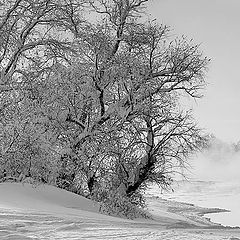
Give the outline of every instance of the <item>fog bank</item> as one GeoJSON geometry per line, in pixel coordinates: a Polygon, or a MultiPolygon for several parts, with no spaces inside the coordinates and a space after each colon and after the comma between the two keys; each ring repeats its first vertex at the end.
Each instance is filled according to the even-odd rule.
{"type": "Polygon", "coordinates": [[[240,180],[240,176],[239,172],[240,166],[240,155],[239,144],[232,144],[224,142],[215,138],[211,140],[210,147],[203,152],[197,155],[190,160],[191,167],[190,172],[188,175],[191,178],[198,180],[225,181],[231,181],[240,180]]]}

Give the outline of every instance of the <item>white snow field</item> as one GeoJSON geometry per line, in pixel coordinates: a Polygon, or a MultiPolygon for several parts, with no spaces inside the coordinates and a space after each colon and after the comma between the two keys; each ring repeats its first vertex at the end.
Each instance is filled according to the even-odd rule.
{"type": "Polygon", "coordinates": [[[0,183],[0,240],[51,239],[105,239],[114,239],[145,240],[149,239],[174,240],[186,239],[193,240],[208,240],[212,239],[217,240],[224,239],[235,240],[240,239],[240,229],[224,228],[213,224],[200,217],[195,217],[197,212],[202,210],[190,205],[186,205],[175,202],[170,202],[159,198],[155,196],[149,196],[149,210],[154,216],[154,220],[147,220],[143,219],[133,220],[127,220],[100,214],[98,213],[99,205],[82,197],[60,189],[51,186],[43,185],[34,188],[31,184],[7,183],[0,183]],[[186,211],[188,214],[181,214],[186,211]]]}

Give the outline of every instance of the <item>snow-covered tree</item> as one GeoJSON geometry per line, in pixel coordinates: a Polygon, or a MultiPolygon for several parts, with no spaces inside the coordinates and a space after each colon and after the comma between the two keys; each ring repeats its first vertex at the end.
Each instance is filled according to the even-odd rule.
{"type": "MultiPolygon", "coordinates": [[[[205,139],[192,117],[191,112],[181,109],[181,97],[187,95],[194,99],[202,96],[202,90],[205,86],[204,77],[209,60],[202,53],[197,45],[183,37],[172,39],[169,28],[151,21],[144,22],[141,17],[146,0],[117,0],[77,1],[60,1],[56,13],[51,7],[47,12],[45,8],[56,2],[52,1],[42,1],[42,10],[37,11],[36,19],[51,31],[52,27],[57,35],[52,35],[39,45],[44,46],[43,55],[38,56],[36,68],[31,68],[35,74],[31,74],[31,81],[17,81],[31,87],[29,91],[21,87],[25,99],[20,102],[21,110],[27,107],[32,128],[42,130],[41,136],[59,155],[58,174],[56,181],[59,186],[84,195],[88,195],[98,200],[107,199],[109,192],[117,193],[140,205],[141,197],[141,190],[150,182],[154,182],[165,188],[172,182],[173,173],[184,167],[188,156],[205,144],[205,139]],[[85,11],[91,13],[83,19],[80,13],[85,11]],[[46,11],[48,16],[42,19],[42,11],[46,11]],[[66,28],[70,35],[62,33],[66,28]]],[[[35,58],[27,57],[26,67],[28,61],[35,62],[35,58]]],[[[23,47],[19,56],[25,57],[22,51],[27,47],[23,47]]],[[[44,36],[49,36],[47,31],[44,36]]]]}
{"type": "MultiPolygon", "coordinates": [[[[47,78],[56,62],[67,64],[68,60],[74,53],[73,49],[70,47],[76,26],[82,23],[81,17],[82,1],[30,0],[2,0],[0,3],[0,103],[1,117],[0,121],[1,133],[1,150],[0,154],[1,158],[1,164],[0,169],[5,175],[11,172],[12,177],[16,177],[23,171],[24,166],[19,159],[22,157],[23,161],[29,165],[28,160],[31,154],[26,150],[38,141],[43,138],[40,134],[46,136],[45,129],[39,125],[34,114],[40,105],[40,101],[39,94],[36,90],[36,86],[41,85],[43,80],[47,78]],[[15,171],[15,162],[21,167],[19,171],[15,171]],[[23,155],[20,154],[25,151],[23,155]]],[[[52,152],[45,147],[49,144],[42,144],[42,140],[37,145],[41,146],[41,149],[45,148],[44,152],[52,152]]],[[[49,159],[53,157],[50,153],[49,159]]]]}

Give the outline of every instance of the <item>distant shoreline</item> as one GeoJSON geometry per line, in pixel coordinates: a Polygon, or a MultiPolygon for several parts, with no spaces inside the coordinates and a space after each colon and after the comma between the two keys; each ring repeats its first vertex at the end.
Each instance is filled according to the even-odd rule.
{"type": "MultiPolygon", "coordinates": [[[[216,223],[211,220],[211,218],[204,216],[207,214],[216,213],[227,212],[231,212],[230,210],[218,208],[212,208],[200,207],[190,203],[180,202],[173,200],[169,200],[156,196],[152,196],[148,197],[148,202],[151,198],[151,200],[156,201],[162,206],[160,207],[167,209],[167,212],[179,215],[184,217],[189,220],[191,221],[189,222],[182,222],[180,221],[173,225],[168,228],[192,228],[213,229],[221,229],[225,230],[230,229],[234,230],[235,229],[240,229],[240,227],[237,227],[225,226],[219,223],[216,223]]],[[[151,209],[151,206],[148,207],[154,212],[154,209],[151,209]]]]}

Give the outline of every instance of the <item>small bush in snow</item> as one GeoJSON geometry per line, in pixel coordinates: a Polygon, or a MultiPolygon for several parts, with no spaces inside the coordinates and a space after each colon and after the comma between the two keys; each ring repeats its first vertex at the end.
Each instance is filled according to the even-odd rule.
{"type": "Polygon", "coordinates": [[[131,202],[131,199],[121,195],[113,192],[109,194],[107,198],[102,201],[100,205],[100,212],[106,214],[113,216],[115,216],[124,217],[129,219],[140,218],[150,218],[150,215],[142,208],[131,202]]]}

